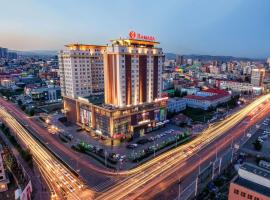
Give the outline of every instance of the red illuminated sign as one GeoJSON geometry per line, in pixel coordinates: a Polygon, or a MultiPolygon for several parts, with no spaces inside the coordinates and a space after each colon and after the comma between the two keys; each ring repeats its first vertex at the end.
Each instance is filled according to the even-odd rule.
{"type": "Polygon", "coordinates": [[[150,36],[139,34],[141,33],[137,33],[134,31],[130,31],[129,34],[129,38],[132,39],[144,40],[149,41],[155,41],[155,37],[154,36],[150,36]]]}
{"type": "Polygon", "coordinates": [[[129,36],[131,39],[135,39],[136,37],[136,32],[132,31],[130,31],[129,36]]]}

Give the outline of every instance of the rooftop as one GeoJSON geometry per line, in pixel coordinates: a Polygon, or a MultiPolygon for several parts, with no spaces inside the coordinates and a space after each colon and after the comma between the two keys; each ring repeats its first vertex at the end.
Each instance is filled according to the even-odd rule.
{"type": "Polygon", "coordinates": [[[64,46],[68,48],[71,50],[85,50],[95,48],[103,48],[107,46],[99,45],[84,44],[80,44],[77,43],[73,44],[68,44],[64,46]]]}
{"type": "Polygon", "coordinates": [[[187,99],[192,99],[204,101],[212,101],[225,97],[230,95],[228,94],[216,94],[218,95],[208,96],[202,96],[192,95],[188,95],[182,98],[187,99]]]}
{"type": "Polygon", "coordinates": [[[263,177],[270,180],[270,171],[257,166],[249,163],[245,163],[239,168],[255,174],[259,176],[263,177]]]}
{"type": "Polygon", "coordinates": [[[201,91],[204,92],[217,94],[221,94],[228,95],[228,92],[224,90],[217,89],[213,88],[209,88],[201,91]]]}
{"type": "Polygon", "coordinates": [[[124,39],[120,38],[120,39],[111,40],[112,43],[115,44],[131,46],[132,45],[142,46],[146,46],[153,47],[161,43],[158,43],[160,42],[146,40],[132,39],[124,39]]]}
{"type": "Polygon", "coordinates": [[[101,95],[92,95],[85,97],[79,97],[79,100],[86,101],[89,103],[91,103],[95,105],[102,105],[104,102],[104,96],[103,94],[101,95]]]}
{"type": "Polygon", "coordinates": [[[234,183],[241,186],[254,191],[258,193],[262,194],[269,197],[270,196],[270,192],[269,188],[253,182],[242,178],[241,177],[237,177],[233,182],[234,183]]]}

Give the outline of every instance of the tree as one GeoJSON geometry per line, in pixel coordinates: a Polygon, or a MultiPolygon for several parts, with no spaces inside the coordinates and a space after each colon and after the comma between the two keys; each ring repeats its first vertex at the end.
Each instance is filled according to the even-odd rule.
{"type": "Polygon", "coordinates": [[[26,107],[25,105],[22,105],[21,108],[23,111],[27,108],[26,107]]]}
{"type": "Polygon", "coordinates": [[[174,93],[174,96],[177,97],[181,97],[181,93],[180,90],[176,89],[174,93]]]}
{"type": "Polygon", "coordinates": [[[170,119],[176,114],[173,112],[167,111],[167,118],[170,119]]]}
{"type": "Polygon", "coordinates": [[[187,95],[187,91],[183,91],[183,93],[182,91],[180,97],[188,96],[187,95]]]}
{"type": "Polygon", "coordinates": [[[254,142],[253,143],[254,149],[258,151],[260,151],[262,147],[262,145],[258,139],[254,142]]]}
{"type": "Polygon", "coordinates": [[[22,106],[22,101],[19,99],[17,102],[20,107],[22,106]]]}
{"type": "Polygon", "coordinates": [[[35,114],[35,113],[34,109],[30,109],[29,111],[29,115],[32,116],[35,114]]]}

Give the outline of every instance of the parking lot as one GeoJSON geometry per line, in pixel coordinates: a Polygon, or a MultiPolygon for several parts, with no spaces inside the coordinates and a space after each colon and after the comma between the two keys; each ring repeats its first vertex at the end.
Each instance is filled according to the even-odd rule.
{"type": "MultiPolygon", "coordinates": [[[[72,145],[77,145],[85,147],[91,150],[90,154],[94,153],[96,154],[100,154],[102,160],[107,160],[104,162],[108,162],[110,158],[116,161],[117,168],[131,168],[141,163],[142,162],[132,162],[131,157],[137,156],[144,151],[149,149],[155,151],[148,159],[161,153],[167,149],[164,147],[161,151],[161,145],[165,146],[169,142],[172,143],[176,137],[183,134],[187,134],[189,132],[185,129],[171,124],[167,124],[166,126],[162,128],[146,134],[142,137],[136,138],[129,142],[124,142],[117,146],[112,147],[104,144],[105,141],[98,137],[93,137],[87,132],[83,130],[78,131],[78,126],[72,125],[66,126],[57,119],[62,116],[60,114],[56,114],[48,117],[49,123],[45,121],[41,122],[39,119],[39,121],[44,127],[48,129],[52,136],[57,139],[66,138],[65,142],[61,141],[66,145],[72,147],[72,145]],[[165,140],[167,142],[165,145],[165,140]]],[[[180,142],[179,141],[175,141],[175,145],[180,142]]],[[[173,144],[168,146],[175,146],[173,144]]],[[[89,155],[89,161],[91,158],[89,155]]]]}
{"type": "Polygon", "coordinates": [[[270,117],[268,117],[260,124],[256,126],[257,131],[253,135],[250,140],[249,139],[245,145],[244,144],[244,149],[249,152],[252,153],[252,151],[254,155],[258,155],[261,157],[267,158],[270,159],[270,117]],[[260,150],[256,150],[254,146],[254,144],[257,140],[261,145],[261,149],[260,150]]]}

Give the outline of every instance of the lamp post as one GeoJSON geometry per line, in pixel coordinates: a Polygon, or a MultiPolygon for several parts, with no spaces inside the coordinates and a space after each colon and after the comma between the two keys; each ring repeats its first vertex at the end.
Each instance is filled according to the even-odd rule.
{"type": "Polygon", "coordinates": [[[180,200],[181,198],[181,177],[179,177],[178,188],[178,198],[176,199],[180,200]]]}
{"type": "Polygon", "coordinates": [[[201,170],[200,167],[201,163],[201,159],[199,155],[197,153],[193,154],[199,157],[199,170],[198,174],[196,178],[196,185],[195,192],[195,196],[197,196],[198,188],[198,181],[201,170]]]}

